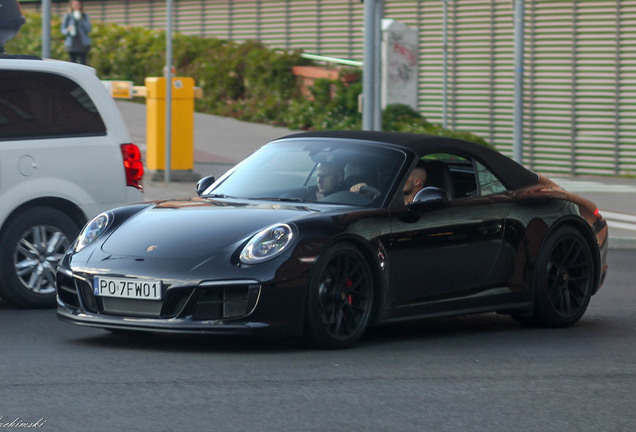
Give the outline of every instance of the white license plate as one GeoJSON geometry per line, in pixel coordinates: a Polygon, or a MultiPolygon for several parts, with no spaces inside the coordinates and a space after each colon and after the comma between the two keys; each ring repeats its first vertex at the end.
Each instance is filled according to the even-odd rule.
{"type": "Polygon", "coordinates": [[[107,297],[138,299],[161,300],[161,280],[142,280],[123,278],[95,277],[93,284],[94,295],[98,296],[107,297]]]}

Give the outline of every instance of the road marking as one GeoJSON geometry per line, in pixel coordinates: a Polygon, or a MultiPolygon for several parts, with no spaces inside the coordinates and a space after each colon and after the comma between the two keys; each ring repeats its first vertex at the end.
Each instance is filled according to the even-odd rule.
{"type": "MultiPolygon", "coordinates": [[[[607,184],[595,181],[574,180],[568,179],[550,177],[554,182],[568,191],[575,193],[636,193],[636,186],[621,184],[607,184]]],[[[610,228],[623,230],[636,231],[636,215],[600,210],[601,214],[607,222],[610,228]]]]}
{"type": "Polygon", "coordinates": [[[609,227],[613,229],[619,229],[632,231],[636,231],[636,225],[619,222],[615,222],[610,220],[607,221],[609,227]]]}
{"type": "Polygon", "coordinates": [[[636,186],[620,184],[608,184],[592,181],[584,181],[554,178],[550,178],[558,185],[571,192],[593,192],[616,193],[636,193],[636,186]]]}
{"type": "Polygon", "coordinates": [[[634,215],[601,210],[600,212],[607,222],[610,228],[621,229],[625,230],[636,231],[636,216],[634,215]]]}

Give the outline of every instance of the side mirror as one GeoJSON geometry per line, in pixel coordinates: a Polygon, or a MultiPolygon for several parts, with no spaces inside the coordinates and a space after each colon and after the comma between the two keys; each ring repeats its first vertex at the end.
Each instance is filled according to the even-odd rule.
{"type": "Polygon", "coordinates": [[[208,189],[215,181],[215,177],[213,176],[206,176],[198,181],[196,185],[195,190],[198,196],[201,196],[207,188],[208,189]]]}
{"type": "Polygon", "coordinates": [[[25,18],[23,17],[19,6],[17,0],[0,0],[0,54],[4,54],[4,44],[14,36],[25,22],[25,18]]]}
{"type": "Polygon", "coordinates": [[[414,209],[419,209],[423,207],[427,207],[434,204],[446,204],[450,201],[447,193],[443,190],[439,188],[435,187],[425,187],[418,192],[415,196],[413,200],[409,205],[409,208],[414,209]]]}

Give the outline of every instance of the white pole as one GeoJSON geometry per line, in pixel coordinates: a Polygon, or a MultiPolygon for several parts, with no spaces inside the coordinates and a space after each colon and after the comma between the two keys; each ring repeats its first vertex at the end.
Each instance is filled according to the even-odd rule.
{"type": "Polygon", "coordinates": [[[51,0],[42,0],[42,50],[41,50],[43,58],[51,58],[51,0]]]}
{"type": "Polygon", "coordinates": [[[166,127],[165,152],[165,163],[164,178],[165,182],[170,182],[171,166],[171,142],[172,120],[171,110],[172,104],[172,22],[173,18],[172,9],[172,0],[167,0],[167,19],[166,42],[166,127]]]}
{"type": "Polygon", "coordinates": [[[442,46],[443,52],[443,83],[442,106],[442,112],[443,128],[448,129],[448,0],[442,0],[443,4],[443,42],[442,46]]]}
{"type": "Polygon", "coordinates": [[[382,36],[383,0],[376,0],[375,14],[374,33],[375,45],[374,64],[374,109],[373,126],[372,130],[378,131],[382,131],[382,110],[381,91],[382,69],[382,36]]]}
{"type": "Polygon", "coordinates": [[[524,97],[523,93],[524,63],[524,0],[515,0],[514,17],[514,46],[515,69],[514,92],[514,110],[513,157],[515,161],[521,164],[523,161],[523,117],[524,97]]]}
{"type": "Polygon", "coordinates": [[[375,41],[375,30],[376,22],[375,18],[376,8],[375,6],[376,0],[366,0],[364,3],[364,51],[363,74],[363,95],[362,126],[363,130],[373,130],[375,115],[374,110],[375,96],[374,92],[375,88],[375,41]]]}

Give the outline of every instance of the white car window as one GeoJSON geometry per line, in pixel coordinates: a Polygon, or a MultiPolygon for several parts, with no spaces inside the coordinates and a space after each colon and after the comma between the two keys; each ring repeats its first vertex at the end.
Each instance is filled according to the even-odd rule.
{"type": "Polygon", "coordinates": [[[0,75],[0,140],[70,136],[85,136],[106,135],[106,129],[101,117],[87,93],[73,81],[56,74],[26,71],[1,70],[0,75]]]}

